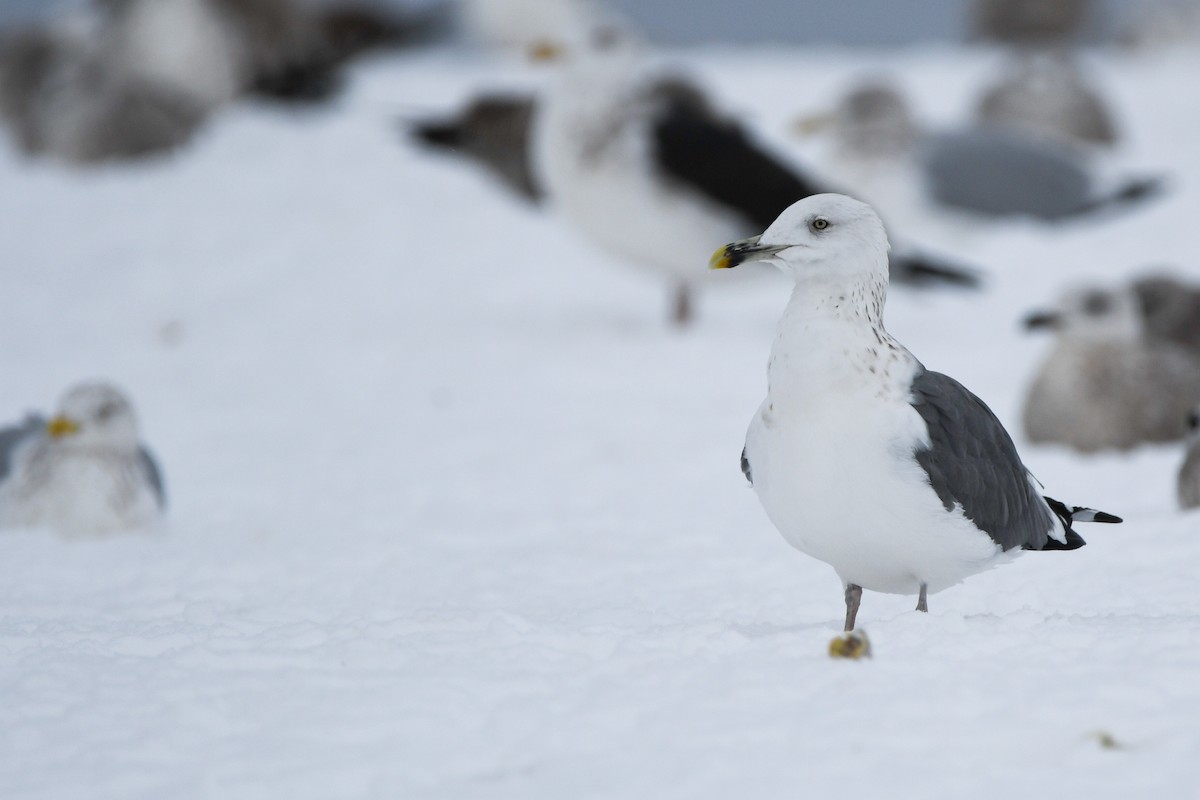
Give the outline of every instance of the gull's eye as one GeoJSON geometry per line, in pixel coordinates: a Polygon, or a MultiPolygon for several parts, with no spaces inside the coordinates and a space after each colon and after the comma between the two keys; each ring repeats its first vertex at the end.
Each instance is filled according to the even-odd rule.
{"type": "Polygon", "coordinates": [[[810,223],[811,228],[816,231],[824,231],[829,227],[830,223],[828,219],[823,217],[817,216],[810,223]]]}
{"type": "Polygon", "coordinates": [[[99,407],[96,413],[96,418],[100,421],[105,421],[116,415],[119,409],[117,403],[105,403],[99,407]]]}

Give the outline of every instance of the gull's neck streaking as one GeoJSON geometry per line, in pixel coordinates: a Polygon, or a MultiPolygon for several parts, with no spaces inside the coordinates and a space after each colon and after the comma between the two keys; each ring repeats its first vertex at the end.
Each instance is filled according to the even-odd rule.
{"type": "Polygon", "coordinates": [[[769,393],[803,396],[827,391],[835,386],[841,391],[849,390],[852,384],[890,387],[912,375],[916,359],[884,329],[882,315],[888,286],[886,273],[867,271],[855,276],[855,280],[816,278],[798,280],[781,320],[768,368],[769,393]]]}

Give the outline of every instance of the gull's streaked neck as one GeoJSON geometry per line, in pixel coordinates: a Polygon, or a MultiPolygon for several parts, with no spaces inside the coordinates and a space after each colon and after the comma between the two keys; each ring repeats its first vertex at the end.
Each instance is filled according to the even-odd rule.
{"type": "Polygon", "coordinates": [[[850,276],[823,274],[816,267],[808,274],[800,272],[781,323],[784,327],[790,324],[821,321],[840,322],[883,330],[883,311],[886,301],[888,285],[886,272],[864,266],[864,270],[850,276]]]}

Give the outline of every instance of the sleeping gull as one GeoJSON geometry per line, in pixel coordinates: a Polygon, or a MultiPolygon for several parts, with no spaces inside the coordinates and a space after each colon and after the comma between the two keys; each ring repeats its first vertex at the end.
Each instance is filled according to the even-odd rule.
{"type": "Polygon", "coordinates": [[[1025,398],[1025,434],[1031,442],[1056,442],[1086,453],[1109,449],[1125,450],[1145,442],[1169,442],[1183,438],[1188,411],[1200,398],[1200,359],[1172,341],[1145,336],[1143,320],[1133,290],[1091,288],[1066,291],[1055,311],[1031,313],[1024,323],[1031,329],[1054,329],[1058,335],[1025,398]]]}
{"type": "MultiPolygon", "coordinates": [[[[825,189],[817,182],[758,144],[737,118],[720,110],[688,79],[648,67],[635,47],[619,38],[576,59],[565,68],[562,78],[539,103],[534,118],[534,166],[551,205],[581,232],[609,252],[666,277],[675,287],[673,318],[679,324],[689,320],[691,287],[704,278],[702,266],[714,246],[761,230],[794,201],[825,189]]],[[[890,267],[895,282],[974,285],[978,279],[969,272],[911,251],[895,253],[890,267]]]]}
{"type": "Polygon", "coordinates": [[[882,316],[887,290],[887,237],[879,217],[868,205],[839,194],[809,196],[791,206],[760,236],[728,244],[712,257],[712,268],[729,268],[748,261],[768,261],[795,279],[796,286],[782,319],[768,364],[768,394],[750,424],[740,464],[771,520],[792,546],[834,567],[845,588],[845,631],[853,630],[863,589],[919,596],[917,610],[927,611],[927,593],[943,590],[1024,550],[1074,550],[1085,543],[1071,528],[1074,521],[1120,521],[1102,512],[1066,506],[1046,497],[1021,461],[1007,432],[986,405],[955,380],[927,369],[883,328],[882,316]]]}
{"type": "Polygon", "coordinates": [[[160,519],[166,502],[160,470],[150,453],[140,444],[134,411],[124,394],[105,383],[83,383],[71,388],[63,397],[57,414],[48,421],[29,416],[21,425],[0,431],[0,527],[46,526],[68,535],[101,534],[146,527],[160,519]]]}

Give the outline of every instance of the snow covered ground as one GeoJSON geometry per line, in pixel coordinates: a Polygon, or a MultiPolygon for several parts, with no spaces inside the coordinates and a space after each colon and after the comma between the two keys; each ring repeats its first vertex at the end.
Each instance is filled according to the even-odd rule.
{"type": "MultiPolygon", "coordinates": [[[[476,85],[523,85],[530,75],[438,52],[368,64],[335,108],[307,113],[244,105],[227,113],[178,159],[79,173],[0,152],[1,417],[49,405],[71,381],[101,375],[128,387],[168,478],[171,522],[167,533],[79,542],[32,530],[0,537],[0,798],[695,798],[823,796],[949,798],[1188,796],[1200,775],[1200,621],[1194,577],[1200,569],[1196,518],[1174,510],[1175,446],[1085,459],[1056,448],[1020,448],[1051,494],[1126,516],[1125,526],[1084,529],[1090,546],[1074,553],[1032,554],[930,599],[930,615],[912,613],[912,599],[867,593],[859,620],[876,645],[872,662],[832,662],[825,650],[844,613],[834,572],[786,546],[737,472],[743,431],[764,390],[765,355],[788,288],[772,278],[711,287],[692,331],[669,330],[661,287],[597,253],[551,217],[515,203],[476,169],[416,152],[394,133],[394,115],[453,106],[476,85]]],[[[1054,229],[1026,223],[906,231],[910,238],[962,254],[988,271],[986,292],[892,293],[888,326],[929,366],[961,378],[1016,431],[1021,396],[1047,343],[1022,336],[1017,320],[1073,278],[1115,279],[1151,264],[1171,264],[1200,278],[1198,55],[1096,56],[1129,133],[1122,164],[1171,174],[1171,196],[1137,214],[1054,229]]],[[[806,149],[786,136],[788,120],[836,96],[855,73],[884,68],[915,92],[930,119],[953,120],[996,56],[935,49],[886,54],[699,50],[678,55],[777,145],[806,149]]]]}

